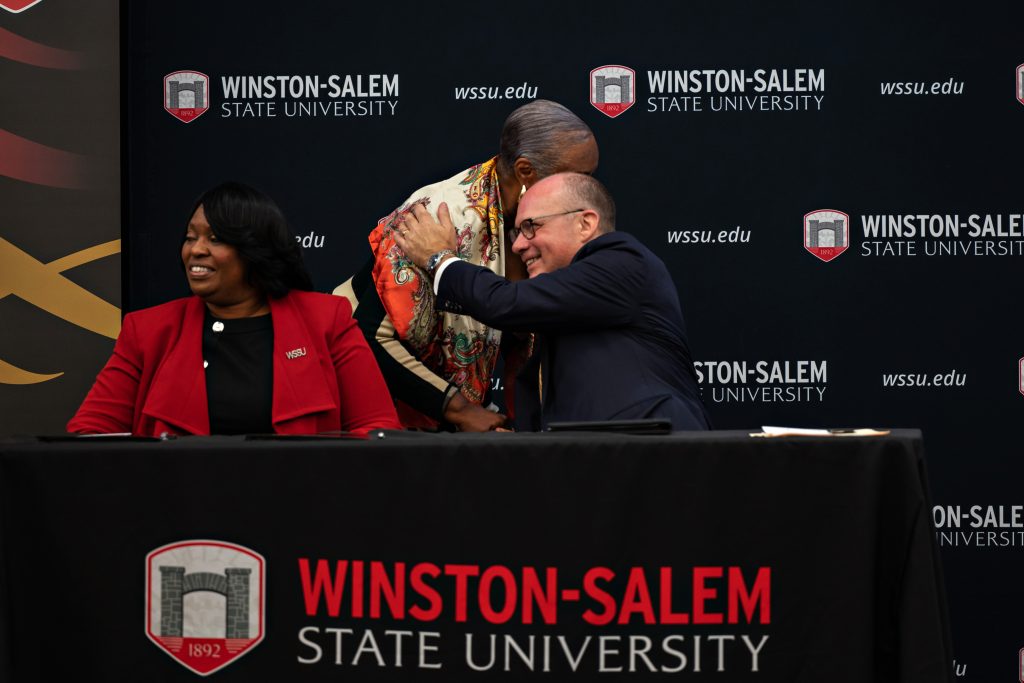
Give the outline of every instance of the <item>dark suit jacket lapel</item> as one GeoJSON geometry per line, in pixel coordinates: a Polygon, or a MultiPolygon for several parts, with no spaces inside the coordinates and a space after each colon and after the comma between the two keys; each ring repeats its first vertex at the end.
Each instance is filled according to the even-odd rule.
{"type": "MultiPolygon", "coordinates": [[[[272,405],[272,420],[276,428],[280,423],[289,422],[286,428],[277,431],[312,433],[317,432],[315,414],[335,409],[336,405],[328,386],[317,348],[301,314],[295,306],[290,296],[270,300],[274,332],[273,368],[274,382],[272,405]]],[[[326,358],[324,367],[333,367],[332,359],[326,358]]]]}
{"type": "Polygon", "coordinates": [[[208,434],[210,430],[202,352],[202,328],[205,306],[201,299],[192,296],[184,309],[178,337],[169,344],[173,344],[152,379],[149,392],[143,407],[143,413],[193,434],[208,434]]]}

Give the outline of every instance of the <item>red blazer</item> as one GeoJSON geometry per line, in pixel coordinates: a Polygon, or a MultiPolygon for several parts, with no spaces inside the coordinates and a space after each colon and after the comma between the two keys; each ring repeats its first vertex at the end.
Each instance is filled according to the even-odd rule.
{"type": "MultiPolygon", "coordinates": [[[[365,432],[374,429],[401,429],[387,388],[374,358],[352,316],[350,303],[343,297],[294,290],[282,298],[269,300],[274,332],[272,418],[274,431],[283,434],[312,434],[339,430],[365,432]]],[[[210,430],[202,352],[202,328],[206,304],[195,295],[126,315],[114,351],[77,413],[66,426],[70,433],[129,433],[145,436],[168,434],[210,434],[210,430]]]]}

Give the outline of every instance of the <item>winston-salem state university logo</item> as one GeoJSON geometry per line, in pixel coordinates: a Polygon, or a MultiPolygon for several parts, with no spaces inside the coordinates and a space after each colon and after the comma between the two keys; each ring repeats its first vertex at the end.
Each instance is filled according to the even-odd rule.
{"type": "Polygon", "coordinates": [[[803,223],[804,245],[806,250],[823,261],[828,262],[834,259],[846,250],[849,245],[849,216],[841,211],[830,209],[812,211],[805,215],[803,223]]]}
{"type": "Polygon", "coordinates": [[[12,13],[19,13],[28,9],[42,1],[43,0],[0,0],[0,7],[12,13]]]}
{"type": "Polygon", "coordinates": [[[165,76],[163,92],[164,108],[173,116],[183,122],[190,123],[208,110],[210,106],[210,80],[208,76],[202,73],[194,71],[177,71],[165,76]]]}
{"type": "Polygon", "coordinates": [[[222,668],[250,650],[264,638],[265,559],[253,550],[228,542],[208,540],[187,540],[166,545],[150,552],[146,559],[146,634],[157,646],[194,673],[204,676],[222,668]]]}
{"type": "Polygon", "coordinates": [[[633,106],[635,102],[635,70],[621,65],[606,65],[593,69],[590,73],[590,101],[593,106],[609,117],[615,118],[633,106]]]}
{"type": "Polygon", "coordinates": [[[1022,64],[1017,67],[1016,74],[1016,97],[1021,104],[1024,104],[1024,64],[1022,64]]]}

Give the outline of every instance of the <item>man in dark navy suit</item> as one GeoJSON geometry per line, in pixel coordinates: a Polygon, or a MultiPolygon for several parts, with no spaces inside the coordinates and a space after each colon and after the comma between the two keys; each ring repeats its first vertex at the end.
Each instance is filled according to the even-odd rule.
{"type": "Polygon", "coordinates": [[[676,289],[663,262],[632,236],[615,231],[615,203],[600,181],[584,174],[560,173],[536,183],[520,200],[516,226],[510,230],[513,249],[527,265],[529,280],[511,282],[457,258],[456,233],[444,204],[439,205],[437,222],[422,206],[417,206],[394,237],[409,259],[433,276],[438,305],[448,311],[466,314],[503,331],[536,333],[536,344],[530,362],[519,374],[515,389],[515,426],[521,430],[542,430],[551,422],[667,418],[677,430],[708,429],[709,422],[699,394],[676,289]]]}

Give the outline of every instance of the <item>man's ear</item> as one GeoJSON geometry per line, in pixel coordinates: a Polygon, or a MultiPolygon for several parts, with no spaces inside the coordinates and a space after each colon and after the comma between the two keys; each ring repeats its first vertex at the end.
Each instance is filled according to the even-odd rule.
{"type": "Polygon", "coordinates": [[[527,186],[531,186],[539,180],[537,173],[531,162],[526,157],[520,156],[514,161],[513,168],[518,184],[527,186]]]}
{"type": "Polygon", "coordinates": [[[587,242],[597,237],[601,234],[600,225],[600,216],[594,209],[586,209],[580,213],[580,222],[578,232],[582,243],[587,242]]]}

